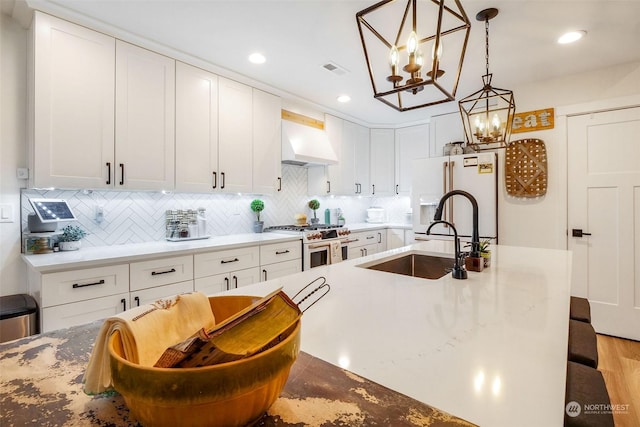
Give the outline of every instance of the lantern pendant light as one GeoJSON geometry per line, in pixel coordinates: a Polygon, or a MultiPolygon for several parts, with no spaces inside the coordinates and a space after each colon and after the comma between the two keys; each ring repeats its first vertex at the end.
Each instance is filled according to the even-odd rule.
{"type": "Polygon", "coordinates": [[[467,144],[478,151],[505,147],[509,142],[515,110],[515,103],[512,91],[493,87],[491,83],[492,75],[489,71],[489,20],[498,15],[498,9],[490,8],[480,11],[476,16],[477,21],[485,21],[485,46],[486,74],[482,77],[483,85],[482,89],[459,101],[459,107],[464,127],[467,144]]]}

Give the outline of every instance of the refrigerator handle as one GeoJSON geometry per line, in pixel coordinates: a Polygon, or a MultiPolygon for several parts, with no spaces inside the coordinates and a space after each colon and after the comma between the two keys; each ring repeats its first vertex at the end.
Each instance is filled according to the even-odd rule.
{"type": "MultiPolygon", "coordinates": [[[[454,168],[455,162],[451,161],[449,165],[449,190],[447,191],[451,191],[455,189],[454,184],[454,168]]],[[[449,203],[449,221],[450,223],[455,225],[454,220],[454,213],[453,204],[454,202],[453,197],[450,197],[448,201],[449,203]]]]}
{"type": "MultiPolygon", "coordinates": [[[[443,185],[443,195],[447,193],[448,192],[447,183],[447,172],[449,163],[445,161],[444,163],[443,161],[443,177],[442,181],[443,185]]],[[[445,204],[443,214],[446,219],[447,217],[447,208],[445,204]]],[[[444,228],[448,228],[448,224],[442,224],[444,228]]]]}

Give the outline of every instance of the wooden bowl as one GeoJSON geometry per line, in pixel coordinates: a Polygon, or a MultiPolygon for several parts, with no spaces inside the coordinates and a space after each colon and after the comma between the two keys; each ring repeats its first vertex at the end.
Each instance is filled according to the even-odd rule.
{"type": "MultiPolygon", "coordinates": [[[[134,364],[123,358],[123,351],[119,331],[114,332],[109,339],[110,366],[114,387],[123,397],[133,416],[145,426],[244,426],[262,416],[278,397],[288,378],[291,367],[298,355],[300,344],[300,320],[294,330],[284,341],[257,355],[237,361],[199,368],[156,368],[134,364]]],[[[250,305],[259,298],[244,296],[208,297],[217,323],[250,305]]]]}

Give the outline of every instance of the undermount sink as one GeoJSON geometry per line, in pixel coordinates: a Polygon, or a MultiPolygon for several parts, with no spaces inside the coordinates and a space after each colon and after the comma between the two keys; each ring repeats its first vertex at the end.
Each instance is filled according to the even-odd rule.
{"type": "Polygon", "coordinates": [[[442,257],[412,253],[396,258],[380,260],[371,264],[362,264],[360,267],[379,271],[435,280],[444,276],[450,272],[454,264],[454,258],[442,257]]]}

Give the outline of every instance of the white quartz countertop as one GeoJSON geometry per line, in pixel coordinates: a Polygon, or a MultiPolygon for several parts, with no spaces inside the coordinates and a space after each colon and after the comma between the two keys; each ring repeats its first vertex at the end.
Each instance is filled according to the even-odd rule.
{"type": "Polygon", "coordinates": [[[83,268],[122,262],[129,262],[167,256],[178,256],[184,254],[229,249],[248,246],[299,240],[299,236],[269,232],[270,233],[251,233],[212,237],[208,239],[180,241],[176,242],[164,241],[96,247],[85,247],[77,251],[58,252],[49,254],[29,255],[21,255],[26,263],[35,270],[43,273],[78,268],[83,268]]]}
{"type": "Polygon", "coordinates": [[[264,295],[281,285],[290,296],[319,276],[324,276],[331,287],[330,292],[303,315],[302,350],[393,389],[482,426],[559,426],[563,424],[571,272],[571,253],[567,251],[501,246],[492,246],[492,266],[480,273],[470,272],[467,280],[455,280],[449,274],[438,280],[422,279],[361,268],[360,264],[413,251],[436,254],[452,253],[451,242],[430,241],[304,272],[230,291],[236,294],[264,295]]]}

